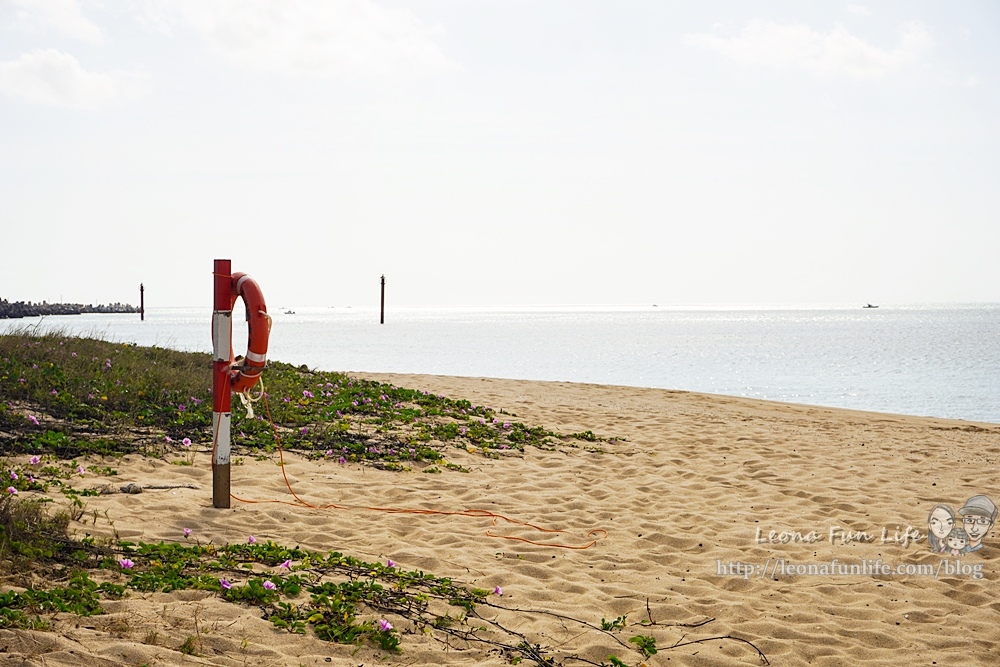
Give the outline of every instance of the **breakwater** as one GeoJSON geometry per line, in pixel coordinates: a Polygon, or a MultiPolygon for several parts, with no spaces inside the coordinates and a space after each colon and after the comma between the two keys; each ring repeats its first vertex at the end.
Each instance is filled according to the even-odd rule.
{"type": "Polygon", "coordinates": [[[19,301],[10,302],[5,299],[0,299],[0,319],[8,319],[54,315],[74,315],[86,313],[139,313],[139,307],[120,303],[94,305],[90,304],[50,303],[45,302],[37,303],[19,301]]]}

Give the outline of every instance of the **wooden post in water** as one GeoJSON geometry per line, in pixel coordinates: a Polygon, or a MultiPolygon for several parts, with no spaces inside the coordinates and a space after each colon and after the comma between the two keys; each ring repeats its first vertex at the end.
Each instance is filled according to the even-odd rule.
{"type": "Polygon", "coordinates": [[[144,286],[141,282],[140,287],[140,317],[141,321],[144,321],[144,286]]]}
{"type": "Polygon", "coordinates": [[[385,278],[384,273],[381,277],[381,299],[380,320],[380,324],[384,324],[385,293],[385,278]]]}
{"type": "Polygon", "coordinates": [[[231,259],[216,259],[214,263],[214,310],[212,323],[213,345],[213,457],[212,461],[213,483],[213,508],[230,508],[230,448],[231,392],[230,359],[232,343],[231,259]]]}

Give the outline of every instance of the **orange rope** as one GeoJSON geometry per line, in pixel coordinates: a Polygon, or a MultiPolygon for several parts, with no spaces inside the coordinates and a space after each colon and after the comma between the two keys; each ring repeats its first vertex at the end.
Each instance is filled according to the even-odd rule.
{"type": "MultiPolygon", "coordinates": [[[[527,527],[545,533],[566,533],[570,531],[544,527],[487,510],[474,508],[459,510],[442,510],[365,506],[340,505],[333,503],[315,505],[301,498],[294,490],[287,475],[280,436],[271,414],[267,394],[263,394],[266,413],[277,443],[281,470],[286,487],[296,502],[273,499],[269,500],[255,500],[243,498],[231,493],[231,497],[240,502],[249,504],[274,503],[320,510],[332,509],[343,510],[359,510],[374,511],[392,514],[407,514],[437,516],[461,516],[477,518],[491,518],[494,528],[500,520],[518,526],[527,527]]],[[[608,536],[608,530],[598,528],[589,531],[585,537],[599,536],[585,544],[579,545],[567,545],[534,541],[526,538],[496,534],[488,530],[485,533],[488,537],[518,541],[538,546],[580,550],[588,549],[596,545],[598,541],[608,536]]],[[[215,448],[217,443],[213,441],[213,466],[215,448]]]]}

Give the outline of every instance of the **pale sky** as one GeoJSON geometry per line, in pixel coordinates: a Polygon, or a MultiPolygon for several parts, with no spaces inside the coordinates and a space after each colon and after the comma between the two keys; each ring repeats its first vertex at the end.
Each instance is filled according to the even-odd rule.
{"type": "Polygon", "coordinates": [[[146,285],[147,306],[210,306],[212,260],[224,257],[259,281],[271,308],[288,305],[377,305],[379,276],[385,274],[390,305],[1000,302],[1000,2],[708,2],[540,0],[0,0],[0,297],[12,300],[137,303],[139,282],[146,285]]]}

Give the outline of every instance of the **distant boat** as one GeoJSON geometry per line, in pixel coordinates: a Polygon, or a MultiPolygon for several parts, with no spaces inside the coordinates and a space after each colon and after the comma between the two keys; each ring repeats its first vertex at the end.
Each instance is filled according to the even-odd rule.
{"type": "Polygon", "coordinates": [[[862,307],[865,308],[876,308],[880,307],[869,303],[862,307]]]}
{"type": "Polygon", "coordinates": [[[286,309],[285,314],[295,314],[295,311],[291,310],[287,310],[286,309]]]}

